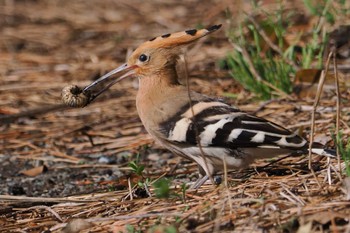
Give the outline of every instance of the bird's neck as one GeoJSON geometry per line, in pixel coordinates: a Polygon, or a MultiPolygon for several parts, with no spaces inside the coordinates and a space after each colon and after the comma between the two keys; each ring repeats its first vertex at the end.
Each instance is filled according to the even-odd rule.
{"type": "Polygon", "coordinates": [[[138,101],[140,101],[144,104],[155,104],[165,98],[172,89],[180,85],[178,79],[177,73],[175,67],[167,67],[167,69],[164,69],[146,76],[139,77],[139,89],[137,97],[138,101]]]}
{"type": "Polygon", "coordinates": [[[169,111],[172,101],[177,98],[178,93],[181,92],[184,87],[179,84],[177,74],[175,70],[171,70],[167,69],[153,74],[149,76],[139,77],[139,88],[136,99],[136,104],[139,115],[143,123],[147,130],[152,134],[149,130],[153,128],[160,122],[166,118],[167,113],[173,111],[169,111]]]}

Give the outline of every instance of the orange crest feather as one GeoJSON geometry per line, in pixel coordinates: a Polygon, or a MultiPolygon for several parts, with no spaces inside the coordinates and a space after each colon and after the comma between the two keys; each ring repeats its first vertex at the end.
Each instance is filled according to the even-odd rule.
{"type": "Polygon", "coordinates": [[[153,38],[150,40],[144,43],[139,47],[142,48],[167,48],[176,47],[176,46],[188,44],[215,31],[219,29],[221,26],[221,24],[217,25],[214,25],[205,29],[199,29],[201,30],[194,29],[178,32],[170,34],[165,34],[161,36],[153,38]]]}

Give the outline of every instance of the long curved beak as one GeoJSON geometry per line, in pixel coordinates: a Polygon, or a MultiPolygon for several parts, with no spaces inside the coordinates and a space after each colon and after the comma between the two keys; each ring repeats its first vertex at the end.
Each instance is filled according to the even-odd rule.
{"type": "Polygon", "coordinates": [[[83,89],[83,93],[89,93],[90,98],[89,99],[89,103],[91,102],[97,97],[112,86],[123,79],[135,73],[134,68],[135,70],[136,66],[130,66],[126,63],[109,72],[98,79],[83,89]],[[122,75],[118,78],[108,83],[109,79],[111,79],[111,75],[112,76],[116,74],[122,75]],[[98,86],[100,86],[104,84],[105,82],[106,84],[99,90],[95,90],[93,89],[98,89],[98,86]],[[98,91],[95,93],[93,92],[98,91]]]}

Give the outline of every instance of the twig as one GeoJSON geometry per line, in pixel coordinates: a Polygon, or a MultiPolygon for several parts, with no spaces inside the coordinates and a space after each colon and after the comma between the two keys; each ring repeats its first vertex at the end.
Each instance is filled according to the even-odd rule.
{"type": "MultiPolygon", "coordinates": [[[[297,123],[292,125],[289,125],[285,128],[290,129],[294,129],[299,127],[308,126],[312,123],[311,119],[310,121],[302,122],[297,123]]],[[[315,120],[315,123],[320,124],[324,123],[328,123],[332,121],[332,119],[329,119],[325,120],[315,120]]]]}
{"type": "Polygon", "coordinates": [[[280,100],[278,99],[272,99],[268,100],[261,104],[260,105],[254,112],[251,113],[254,115],[255,115],[261,111],[268,105],[272,103],[277,102],[280,100]]]}
{"type": "MultiPolygon", "coordinates": [[[[342,180],[342,175],[337,171],[339,171],[343,170],[340,168],[342,167],[338,168],[338,170],[331,164],[329,165],[332,170],[334,171],[337,176],[339,180],[342,180]]],[[[340,165],[341,167],[341,164],[340,165]]]]}
{"type": "Polygon", "coordinates": [[[298,206],[299,206],[298,202],[288,195],[282,191],[280,191],[280,195],[288,200],[294,204],[298,206]]]}
{"type": "Polygon", "coordinates": [[[0,120],[1,124],[7,124],[11,123],[20,118],[25,117],[31,117],[44,114],[55,111],[63,110],[69,108],[65,105],[63,104],[59,104],[57,105],[46,106],[44,107],[40,107],[22,112],[15,114],[10,115],[0,116],[0,120]]]}
{"type": "Polygon", "coordinates": [[[156,217],[174,217],[183,215],[183,213],[178,212],[172,213],[168,213],[162,212],[160,213],[152,213],[136,215],[126,215],[118,216],[103,218],[92,218],[86,219],[86,221],[91,222],[99,222],[115,220],[124,220],[145,218],[156,217]]]}
{"type": "Polygon", "coordinates": [[[224,181],[225,187],[227,190],[228,186],[228,178],[227,176],[228,174],[226,160],[226,154],[224,154],[223,159],[224,177],[224,181]]]}
{"type": "Polygon", "coordinates": [[[316,110],[320,100],[320,98],[323,88],[326,76],[328,72],[329,65],[332,54],[332,51],[331,51],[328,56],[326,63],[326,67],[325,70],[322,71],[320,79],[318,85],[317,91],[314,102],[313,107],[311,119],[311,129],[309,143],[309,161],[308,166],[314,177],[316,181],[320,188],[321,188],[321,186],[312,167],[312,147],[314,140],[315,122],[315,118],[316,110]]]}
{"type": "Polygon", "coordinates": [[[284,187],[286,186],[282,184],[283,189],[288,193],[289,193],[290,196],[294,198],[294,200],[298,201],[299,202],[301,206],[305,206],[305,202],[299,197],[297,196],[286,187],[284,187]]]}
{"type": "Polygon", "coordinates": [[[257,81],[261,82],[263,80],[261,76],[260,76],[258,72],[255,68],[251,59],[250,58],[249,54],[245,48],[239,46],[232,41],[230,40],[231,43],[236,50],[242,53],[242,54],[245,58],[249,66],[249,71],[256,77],[257,81]]]}
{"type": "MultiPolygon", "coordinates": [[[[9,124],[20,118],[25,117],[31,117],[46,114],[50,112],[60,111],[65,109],[69,109],[69,107],[64,104],[55,104],[57,105],[53,105],[31,109],[15,114],[0,116],[0,125],[3,124],[9,124]]],[[[121,92],[113,92],[115,93],[111,93],[108,97],[101,98],[97,101],[94,102],[102,102],[112,98],[117,98],[121,96],[121,92]]]]}
{"type": "Polygon", "coordinates": [[[17,196],[5,195],[0,195],[0,200],[1,202],[8,201],[14,201],[18,204],[20,202],[40,203],[46,202],[53,203],[59,203],[76,202],[81,203],[99,201],[97,200],[90,200],[74,198],[75,199],[71,198],[67,197],[68,198],[55,198],[35,197],[17,196]]]}
{"type": "Polygon", "coordinates": [[[326,176],[328,180],[328,185],[331,185],[332,183],[331,169],[330,164],[331,166],[330,159],[331,158],[327,157],[327,176],[326,176]]]}
{"type": "MultiPolygon", "coordinates": [[[[334,70],[334,74],[336,90],[336,97],[337,95],[336,104],[336,129],[335,134],[338,134],[339,132],[340,120],[340,101],[341,99],[339,85],[339,81],[337,65],[336,56],[336,47],[335,45],[332,49],[333,55],[334,70]]],[[[337,149],[336,151],[339,170],[340,175],[342,175],[341,164],[341,160],[340,162],[341,156],[339,150],[337,149]]],[[[334,143],[339,143],[336,139],[336,142],[334,143]]],[[[337,148],[337,145],[336,146],[337,148]]]]}
{"type": "Polygon", "coordinates": [[[152,197],[152,195],[148,188],[147,184],[145,183],[144,182],[144,187],[146,192],[149,197],[152,197]]]}
{"type": "Polygon", "coordinates": [[[37,206],[29,207],[28,209],[20,211],[20,212],[24,211],[29,210],[44,209],[52,214],[58,221],[63,222],[63,220],[57,212],[56,212],[51,208],[47,206],[43,205],[39,205],[37,206]]]}
{"type": "MultiPolygon", "coordinates": [[[[199,135],[198,128],[196,123],[194,111],[193,107],[192,100],[190,92],[190,88],[188,72],[187,63],[185,58],[183,56],[183,59],[185,67],[184,74],[185,72],[187,90],[189,101],[189,103],[193,120],[194,127],[196,134],[196,140],[198,144],[199,149],[201,153],[201,156],[203,160],[206,167],[206,171],[209,171],[207,161],[206,156],[204,152],[202,147],[201,142],[199,135]]],[[[212,174],[207,174],[213,185],[214,184],[215,184],[212,174]]]]}
{"type": "Polygon", "coordinates": [[[132,190],[130,176],[128,179],[128,183],[129,193],[130,199],[132,202],[133,198],[132,190]]]}

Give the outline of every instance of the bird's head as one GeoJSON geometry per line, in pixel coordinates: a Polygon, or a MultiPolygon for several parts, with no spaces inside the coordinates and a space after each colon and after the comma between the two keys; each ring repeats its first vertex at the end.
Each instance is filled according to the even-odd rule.
{"type": "Polygon", "coordinates": [[[158,73],[160,73],[170,67],[174,67],[181,47],[191,43],[219,29],[222,25],[215,25],[207,28],[198,30],[194,29],[184,31],[170,34],[165,34],[161,36],[153,38],[150,40],[143,43],[131,54],[126,63],[111,71],[92,83],[83,90],[86,91],[93,92],[93,89],[98,85],[96,84],[105,83],[104,88],[94,95],[95,97],[116,83],[125,78],[131,76],[136,76],[140,78],[146,77],[158,73]],[[115,75],[118,78],[114,78],[115,75]]]}

